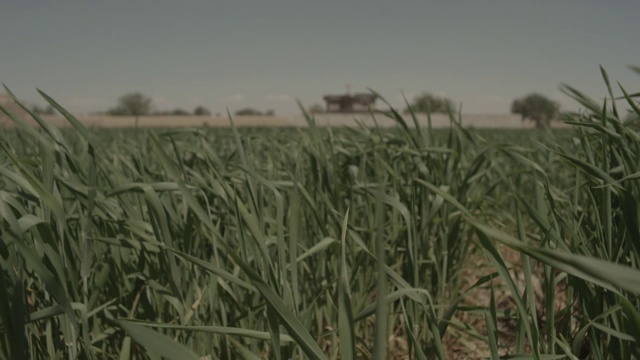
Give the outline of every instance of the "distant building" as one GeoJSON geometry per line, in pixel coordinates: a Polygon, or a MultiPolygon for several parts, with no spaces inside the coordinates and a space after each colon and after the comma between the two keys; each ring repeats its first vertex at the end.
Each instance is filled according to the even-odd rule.
{"type": "Polygon", "coordinates": [[[375,102],[378,96],[368,93],[355,93],[357,94],[333,95],[327,95],[323,97],[326,102],[326,112],[331,113],[343,113],[364,112],[375,111],[375,102]]]}

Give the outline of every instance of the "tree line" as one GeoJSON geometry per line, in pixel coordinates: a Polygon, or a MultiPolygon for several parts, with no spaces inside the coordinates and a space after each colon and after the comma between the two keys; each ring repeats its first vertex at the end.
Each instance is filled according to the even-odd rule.
{"type": "MultiPolygon", "coordinates": [[[[511,105],[511,113],[520,115],[523,121],[531,121],[535,123],[536,127],[548,126],[551,122],[559,117],[560,113],[560,105],[556,102],[539,93],[530,93],[530,94],[514,99],[511,105]]],[[[448,98],[436,96],[429,93],[424,93],[414,98],[413,102],[404,109],[406,113],[412,112],[417,113],[455,113],[455,105],[454,101],[448,98]]]]}
{"type": "MultiPolygon", "coordinates": [[[[138,92],[124,94],[118,98],[117,105],[106,112],[110,116],[144,116],[148,115],[163,116],[187,116],[191,115],[198,116],[211,116],[211,111],[202,105],[195,107],[192,113],[181,108],[177,108],[169,111],[153,111],[152,99],[138,92]]],[[[274,110],[268,110],[264,112],[258,110],[250,107],[246,107],[236,111],[234,115],[241,116],[275,116],[274,110]]]]}
{"type": "Polygon", "coordinates": [[[177,108],[169,111],[153,111],[152,99],[139,92],[124,94],[118,98],[117,105],[106,112],[108,115],[115,116],[132,116],[161,115],[186,116],[190,115],[199,116],[207,116],[211,115],[210,110],[203,106],[196,106],[192,113],[181,108],[177,108]]]}
{"type": "MultiPolygon", "coordinates": [[[[532,93],[513,100],[511,107],[511,113],[520,115],[523,121],[531,121],[535,123],[536,127],[548,126],[552,120],[558,119],[560,112],[560,105],[556,102],[538,93],[532,93]]],[[[424,92],[416,97],[404,108],[404,113],[425,114],[435,114],[439,113],[444,114],[456,114],[456,104],[452,99],[432,94],[427,92],[424,92]]],[[[310,113],[318,115],[326,111],[320,104],[313,104],[306,110],[310,113]]]]}
{"type": "MultiPolygon", "coordinates": [[[[118,116],[136,116],[136,123],[138,117],[147,115],[200,116],[211,116],[210,110],[203,106],[198,106],[191,112],[179,108],[168,111],[153,112],[152,99],[138,92],[126,94],[118,98],[117,105],[107,111],[107,115],[118,116]]],[[[520,115],[523,121],[529,121],[534,122],[536,127],[547,126],[560,115],[560,104],[539,93],[530,93],[530,94],[514,99],[511,105],[511,113],[520,115]]],[[[413,99],[404,110],[405,113],[449,113],[454,114],[456,110],[456,105],[454,101],[448,98],[424,92],[413,99]]],[[[245,107],[235,112],[235,116],[274,116],[275,112],[271,109],[263,112],[250,107],[245,107]]],[[[314,105],[309,109],[311,113],[322,113],[322,106],[314,105]]],[[[46,113],[54,109],[38,109],[38,112],[46,113]]]]}

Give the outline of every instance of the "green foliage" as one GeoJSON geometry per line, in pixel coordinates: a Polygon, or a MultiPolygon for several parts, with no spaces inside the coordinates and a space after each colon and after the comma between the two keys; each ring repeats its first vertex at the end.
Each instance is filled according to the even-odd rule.
{"type": "Polygon", "coordinates": [[[136,92],[123,95],[119,97],[117,106],[109,110],[108,109],[108,114],[114,116],[135,116],[135,117],[147,115],[151,112],[152,104],[152,100],[141,93],[136,92]]]}
{"type": "Polygon", "coordinates": [[[194,109],[193,114],[193,115],[198,116],[210,116],[211,114],[210,110],[203,106],[198,106],[194,109]]]}
{"type": "Polygon", "coordinates": [[[172,111],[171,110],[171,115],[176,116],[187,116],[192,115],[187,111],[186,110],[179,108],[177,108],[172,111]]]}
{"type": "Polygon", "coordinates": [[[275,114],[274,110],[268,110],[264,113],[256,109],[250,107],[246,107],[236,111],[235,114],[237,116],[274,116],[275,114]]]}
{"type": "Polygon", "coordinates": [[[511,111],[512,113],[521,115],[523,121],[528,120],[535,121],[536,127],[548,126],[553,119],[556,119],[559,113],[560,107],[558,103],[549,99],[543,95],[537,93],[533,93],[516,99],[512,102],[511,111]]]}
{"type": "Polygon", "coordinates": [[[455,112],[455,104],[452,100],[447,98],[441,97],[425,92],[420,95],[416,96],[411,104],[406,108],[404,112],[408,114],[411,110],[415,113],[442,113],[447,114],[455,112]]]}
{"type": "MultiPolygon", "coordinates": [[[[600,106],[571,87],[563,88],[589,111],[568,116],[574,131],[467,131],[453,118],[450,130],[415,129],[393,108],[387,114],[398,122],[399,128],[322,129],[309,119],[310,129],[192,129],[140,131],[87,129],[46,94],[42,96],[67,119],[74,129],[55,129],[34,114],[40,128],[35,129],[4,106],[0,108],[18,127],[0,135],[0,359],[29,358],[257,358],[443,358],[454,356],[443,336],[463,344],[486,343],[486,357],[508,356],[533,359],[580,358],[628,359],[639,356],[640,173],[638,125],[622,122],[615,107],[600,106]],[[518,252],[518,261],[504,257],[506,246],[518,252]],[[489,298],[481,303],[473,291],[485,289],[489,298]],[[486,268],[477,268],[473,259],[486,259],[486,268]],[[480,322],[460,320],[475,315],[480,322]]],[[[639,115],[637,103],[622,90],[629,105],[639,115]]]]}
{"type": "Polygon", "coordinates": [[[156,111],[150,114],[150,115],[157,116],[188,116],[192,115],[192,114],[185,110],[181,108],[176,108],[172,110],[160,111],[156,111]]]}

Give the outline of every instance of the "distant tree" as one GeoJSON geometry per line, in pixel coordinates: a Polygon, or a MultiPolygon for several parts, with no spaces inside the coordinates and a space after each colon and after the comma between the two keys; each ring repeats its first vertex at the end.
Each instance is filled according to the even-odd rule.
{"type": "Polygon", "coordinates": [[[187,111],[183,109],[179,108],[176,108],[172,110],[155,111],[149,114],[149,115],[158,116],[190,116],[191,114],[187,111]]]}
{"type": "Polygon", "coordinates": [[[314,104],[309,107],[308,112],[312,114],[322,113],[325,110],[323,106],[319,104],[314,104]]]}
{"type": "Polygon", "coordinates": [[[455,106],[454,102],[450,99],[443,97],[441,97],[425,92],[420,95],[416,96],[411,104],[405,110],[405,112],[409,112],[409,107],[416,113],[448,113],[455,110],[455,106]]]}
{"type": "Polygon", "coordinates": [[[197,116],[210,116],[211,114],[210,110],[202,106],[199,106],[194,109],[193,114],[197,116]]]}
{"type": "Polygon", "coordinates": [[[267,110],[264,114],[266,116],[275,116],[275,111],[272,109],[267,110]]]}
{"type": "Polygon", "coordinates": [[[549,99],[543,95],[536,93],[532,93],[525,96],[514,100],[511,107],[511,113],[521,115],[522,121],[529,120],[534,121],[537,127],[542,127],[550,124],[551,120],[555,119],[559,113],[560,107],[558,103],[549,99]]]}
{"type": "Polygon", "coordinates": [[[192,115],[187,111],[185,110],[180,108],[176,108],[170,112],[170,115],[177,116],[187,116],[192,115]]]}
{"type": "Polygon", "coordinates": [[[259,111],[253,108],[247,107],[248,108],[243,108],[235,112],[235,115],[238,116],[259,116],[263,115],[262,112],[259,111]]]}
{"type": "Polygon", "coordinates": [[[55,109],[50,105],[44,108],[38,107],[40,106],[35,105],[32,109],[33,112],[39,115],[55,115],[55,109]]]}
{"type": "Polygon", "coordinates": [[[134,93],[129,93],[122,96],[118,99],[118,105],[108,111],[108,115],[119,116],[135,116],[135,127],[138,127],[139,116],[149,115],[152,105],[152,100],[141,93],[136,92],[134,93]]]}

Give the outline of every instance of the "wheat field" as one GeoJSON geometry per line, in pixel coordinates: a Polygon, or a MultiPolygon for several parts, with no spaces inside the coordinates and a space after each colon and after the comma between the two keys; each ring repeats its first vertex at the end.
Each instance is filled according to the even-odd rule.
{"type": "MultiPolygon", "coordinates": [[[[471,129],[453,115],[447,128],[436,129],[409,114],[387,113],[394,127],[375,127],[362,123],[349,127],[324,127],[308,114],[305,127],[256,127],[239,118],[224,119],[229,127],[107,128],[82,123],[46,94],[40,93],[64,117],[65,127],[31,113],[37,126],[2,105],[0,109],[12,122],[0,135],[0,359],[236,359],[365,359],[410,358],[627,359],[640,357],[640,139],[637,123],[624,121],[623,112],[610,104],[599,104],[571,87],[564,88],[586,111],[565,116],[566,129],[471,129]]],[[[640,116],[637,100],[626,95],[627,105],[640,116]]]]}

